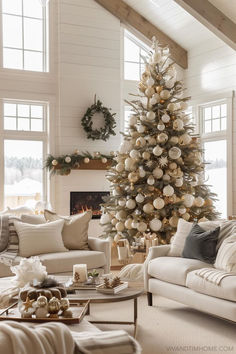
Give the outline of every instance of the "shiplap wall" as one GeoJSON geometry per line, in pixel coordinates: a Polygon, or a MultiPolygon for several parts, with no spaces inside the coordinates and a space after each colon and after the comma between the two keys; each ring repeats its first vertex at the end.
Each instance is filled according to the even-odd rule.
{"type": "MultiPolygon", "coordinates": [[[[232,96],[232,91],[236,91],[236,52],[221,41],[215,37],[210,41],[205,42],[188,52],[188,68],[185,72],[185,85],[187,89],[187,94],[191,96],[192,100],[201,103],[212,101],[216,99],[224,98],[232,96]]],[[[235,96],[232,100],[233,104],[232,111],[232,124],[233,128],[232,137],[232,180],[229,185],[230,189],[232,184],[232,213],[236,215],[236,134],[236,113],[235,96]]]]}
{"type": "MultiPolygon", "coordinates": [[[[58,39],[59,47],[59,89],[58,98],[60,114],[57,125],[56,148],[57,154],[71,153],[76,149],[93,152],[98,151],[106,153],[117,149],[120,143],[120,108],[121,104],[120,63],[120,22],[113,16],[92,0],[59,0],[59,21],[58,25],[59,35],[58,39]],[[81,119],[89,106],[93,103],[95,93],[105,106],[112,108],[112,112],[116,112],[117,126],[116,131],[117,135],[112,137],[106,142],[99,140],[94,141],[87,138],[81,126],[81,119]]],[[[69,209],[70,191],[99,191],[108,190],[109,186],[105,178],[105,171],[74,171],[67,177],[56,177],[55,200],[55,208],[60,214],[68,215],[69,209]]],[[[100,234],[97,223],[95,219],[91,224],[92,229],[89,233],[100,234]]]]}

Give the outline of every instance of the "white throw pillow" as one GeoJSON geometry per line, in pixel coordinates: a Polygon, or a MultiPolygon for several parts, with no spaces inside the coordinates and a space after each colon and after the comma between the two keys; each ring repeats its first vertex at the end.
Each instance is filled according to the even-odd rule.
{"type": "Polygon", "coordinates": [[[218,269],[224,270],[228,272],[236,272],[236,233],[226,239],[225,240],[220,247],[218,252],[214,266],[218,269]]]}
{"type": "Polygon", "coordinates": [[[22,222],[30,224],[36,224],[34,225],[42,224],[46,223],[46,219],[45,219],[44,215],[34,215],[22,214],[21,217],[22,222]]]}
{"type": "MultiPolygon", "coordinates": [[[[185,221],[184,219],[180,218],[178,222],[177,229],[177,230],[173,238],[170,246],[171,246],[168,256],[179,257],[183,256],[182,255],[183,249],[184,249],[185,241],[192,228],[193,224],[192,222],[185,221]]],[[[199,223],[199,226],[203,228],[206,231],[210,230],[214,230],[217,226],[219,226],[221,222],[219,221],[205,221],[207,222],[203,222],[199,223]]]]}
{"type": "Polygon", "coordinates": [[[19,256],[24,257],[28,257],[37,255],[41,254],[61,252],[65,252],[69,250],[64,247],[62,236],[62,229],[64,225],[64,220],[59,220],[54,222],[37,225],[29,224],[17,221],[14,221],[16,231],[18,235],[19,241],[19,256]]]}

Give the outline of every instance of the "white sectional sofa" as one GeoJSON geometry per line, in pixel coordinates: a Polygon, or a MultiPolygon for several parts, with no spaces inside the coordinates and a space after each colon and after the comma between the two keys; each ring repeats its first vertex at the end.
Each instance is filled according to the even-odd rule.
{"type": "Polygon", "coordinates": [[[210,268],[214,269],[214,265],[200,261],[196,259],[191,259],[179,257],[169,256],[171,245],[150,247],[149,253],[144,265],[144,282],[147,293],[148,303],[152,307],[152,295],[154,294],[168,298],[184,304],[193,308],[231,321],[236,322],[236,272],[232,272],[230,276],[223,278],[219,286],[197,275],[196,271],[203,268],[210,268]]]}

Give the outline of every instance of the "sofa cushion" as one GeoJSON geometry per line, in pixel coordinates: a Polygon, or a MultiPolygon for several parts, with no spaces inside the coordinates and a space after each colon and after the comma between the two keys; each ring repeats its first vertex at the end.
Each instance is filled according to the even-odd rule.
{"type": "Polygon", "coordinates": [[[191,289],[197,292],[207,295],[223,299],[232,301],[236,301],[236,274],[233,276],[226,277],[222,279],[220,285],[217,285],[195,274],[195,271],[193,271],[188,273],[186,281],[186,286],[191,289]]]}
{"type": "Polygon", "coordinates": [[[72,250],[68,252],[51,253],[39,255],[39,257],[42,262],[46,267],[48,273],[55,273],[72,272],[73,266],[75,264],[87,264],[88,269],[90,269],[102,267],[106,264],[106,260],[104,252],[85,250],[72,250]]]}
{"type": "Polygon", "coordinates": [[[216,257],[215,266],[216,268],[224,270],[228,272],[236,272],[236,233],[233,234],[233,235],[225,239],[220,247],[216,257]]]}
{"type": "Polygon", "coordinates": [[[150,261],[148,267],[148,274],[151,276],[160,280],[179,285],[185,286],[187,274],[192,271],[205,267],[210,267],[209,264],[198,260],[176,257],[159,257],[161,258],[156,258],[150,261]]]}

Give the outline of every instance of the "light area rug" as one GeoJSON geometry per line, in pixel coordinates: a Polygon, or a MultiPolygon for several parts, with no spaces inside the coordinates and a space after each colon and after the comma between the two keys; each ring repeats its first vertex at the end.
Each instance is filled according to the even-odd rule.
{"type": "MultiPolygon", "coordinates": [[[[218,354],[222,353],[236,354],[236,339],[235,341],[236,325],[228,322],[194,310],[176,302],[160,297],[154,296],[154,307],[147,306],[146,295],[142,295],[138,300],[138,326],[137,339],[143,349],[142,354],[166,354],[175,353],[179,354],[204,353],[218,354]]],[[[129,320],[133,318],[133,300],[123,302],[103,304],[91,304],[91,314],[90,318],[94,320],[129,320]]],[[[133,326],[125,325],[97,325],[96,326],[103,330],[120,329],[125,329],[133,336],[133,326]]]]}

